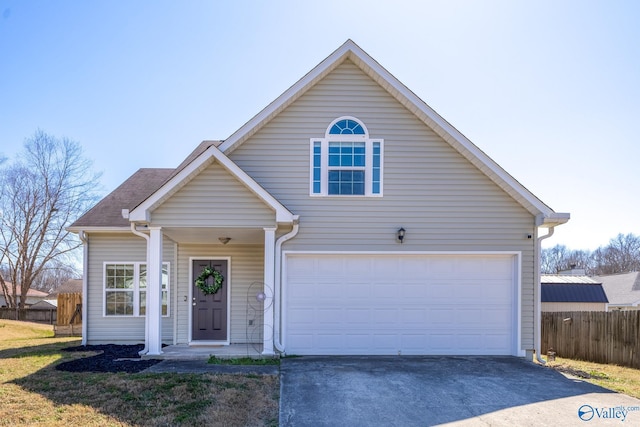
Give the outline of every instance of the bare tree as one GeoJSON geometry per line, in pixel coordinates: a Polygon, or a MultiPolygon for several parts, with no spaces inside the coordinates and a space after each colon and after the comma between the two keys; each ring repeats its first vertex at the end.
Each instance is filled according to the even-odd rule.
{"type": "Polygon", "coordinates": [[[41,272],[34,281],[31,288],[50,293],[56,290],[60,286],[69,280],[79,278],[83,275],[74,264],[69,264],[56,259],[50,262],[41,272]]]}
{"type": "Polygon", "coordinates": [[[587,250],[569,250],[565,245],[556,245],[555,247],[542,250],[541,267],[543,273],[552,274],[562,270],[573,268],[584,269],[588,275],[604,275],[622,273],[634,271],[640,271],[640,237],[630,233],[626,235],[619,234],[609,242],[607,246],[598,248],[592,252],[587,250]]]}
{"type": "Polygon", "coordinates": [[[640,271],[640,237],[630,233],[626,235],[619,234],[614,238],[610,240],[609,245],[604,248],[598,248],[592,255],[594,260],[595,268],[595,274],[603,275],[629,272],[634,271],[640,271]]]}
{"type": "Polygon", "coordinates": [[[554,274],[562,270],[569,269],[571,260],[570,251],[565,245],[556,245],[554,247],[542,250],[541,255],[541,272],[549,274],[554,274]]]}
{"type": "Polygon", "coordinates": [[[66,231],[66,227],[97,200],[97,189],[100,175],[92,172],[92,162],[84,158],[79,144],[66,138],[58,139],[39,130],[33,136],[25,141],[23,151],[17,158],[0,169],[0,244],[2,248],[0,264],[6,267],[0,270],[0,285],[8,307],[24,308],[27,293],[44,269],[54,261],[65,261],[69,264],[74,251],[80,244],[75,236],[66,231]],[[8,271],[8,280],[2,272],[8,271]],[[18,285],[21,295],[18,300],[18,285]]]}

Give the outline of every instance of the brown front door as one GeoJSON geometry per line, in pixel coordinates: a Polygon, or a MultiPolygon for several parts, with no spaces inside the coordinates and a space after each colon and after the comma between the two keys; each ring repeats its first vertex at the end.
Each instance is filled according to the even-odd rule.
{"type": "MultiPolygon", "coordinates": [[[[227,341],[227,307],[228,285],[228,268],[226,260],[194,260],[193,262],[192,303],[192,340],[221,341],[227,341]],[[206,295],[195,285],[195,280],[202,272],[205,267],[211,267],[222,274],[224,278],[221,289],[214,294],[206,295]]],[[[213,276],[207,280],[213,281],[213,276]]]]}

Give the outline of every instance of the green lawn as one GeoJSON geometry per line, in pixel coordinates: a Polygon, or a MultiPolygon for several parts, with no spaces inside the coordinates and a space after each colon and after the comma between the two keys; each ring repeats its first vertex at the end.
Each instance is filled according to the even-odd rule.
{"type": "Polygon", "coordinates": [[[582,379],[586,381],[608,389],[635,397],[640,399],[640,370],[608,364],[604,364],[559,358],[554,361],[548,362],[546,366],[559,371],[582,379]]]}
{"type": "Polygon", "coordinates": [[[58,363],[78,357],[85,357],[92,354],[79,352],[68,353],[60,350],[65,347],[79,345],[77,338],[54,338],[51,326],[22,322],[0,320],[0,425],[87,426],[147,426],[200,425],[223,426],[275,426],[278,422],[279,381],[276,376],[193,374],[172,374],[78,373],[58,371],[53,367],[58,363]]]}

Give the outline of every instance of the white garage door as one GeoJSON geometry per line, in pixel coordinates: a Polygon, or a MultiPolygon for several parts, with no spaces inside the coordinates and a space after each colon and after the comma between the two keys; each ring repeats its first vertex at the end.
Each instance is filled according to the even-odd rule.
{"type": "Polygon", "coordinates": [[[517,296],[515,274],[516,264],[514,255],[365,255],[287,254],[285,267],[284,302],[285,349],[288,354],[311,355],[367,354],[384,355],[507,355],[516,354],[517,296]]]}

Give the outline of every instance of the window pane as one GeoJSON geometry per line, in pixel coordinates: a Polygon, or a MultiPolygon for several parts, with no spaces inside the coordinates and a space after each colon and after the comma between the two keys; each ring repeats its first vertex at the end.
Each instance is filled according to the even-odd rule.
{"type": "Polygon", "coordinates": [[[342,170],[338,171],[329,171],[329,194],[354,195],[364,195],[364,178],[365,174],[364,171],[358,170],[342,170]]]}
{"type": "Polygon", "coordinates": [[[380,194],[381,172],[381,148],[379,142],[373,142],[373,156],[372,179],[372,194],[380,194]]]}
{"type": "Polygon", "coordinates": [[[133,292],[127,291],[124,292],[120,291],[115,291],[111,292],[106,292],[106,315],[133,315],[133,292]]]}
{"type": "Polygon", "coordinates": [[[162,294],[162,315],[167,315],[168,313],[168,302],[167,304],[168,299],[168,295],[167,291],[163,291],[162,294]]]}
{"type": "Polygon", "coordinates": [[[322,157],[321,146],[321,142],[315,141],[313,144],[313,181],[312,179],[313,187],[313,193],[318,195],[321,191],[321,161],[322,157]]]}
{"type": "Polygon", "coordinates": [[[141,291],[139,297],[140,299],[139,304],[140,302],[139,311],[139,315],[142,316],[146,315],[146,291],[141,291]]]}
{"type": "Polygon", "coordinates": [[[147,268],[146,264],[141,264],[140,267],[139,286],[141,288],[146,288],[147,284],[147,268]]]}
{"type": "Polygon", "coordinates": [[[168,272],[168,267],[164,265],[163,264],[162,273],[162,288],[165,289],[167,288],[169,279],[168,272]]]}
{"type": "Polygon", "coordinates": [[[357,122],[353,120],[348,119],[344,119],[339,121],[332,126],[329,133],[332,134],[357,134],[361,135],[365,134],[364,130],[361,125],[357,122]]]}

